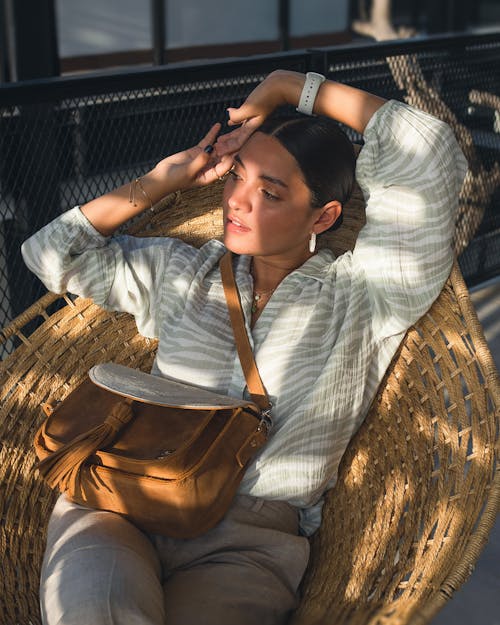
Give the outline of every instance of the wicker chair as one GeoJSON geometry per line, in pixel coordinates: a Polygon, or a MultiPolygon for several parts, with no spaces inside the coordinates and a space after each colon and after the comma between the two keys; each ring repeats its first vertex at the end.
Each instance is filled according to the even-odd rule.
{"type": "MultiPolygon", "coordinates": [[[[312,560],[304,581],[302,603],[290,621],[296,624],[422,624],[428,621],[467,578],[496,518],[500,495],[498,460],[500,381],[456,264],[446,285],[432,308],[407,334],[388,371],[365,422],[349,446],[342,463],[337,487],[327,496],[322,527],[312,541],[312,560]]],[[[40,406],[48,397],[61,398],[69,393],[93,364],[109,360],[148,370],[153,358],[156,343],[138,335],[133,320],[126,314],[107,314],[89,301],[46,294],[0,334],[3,342],[13,341],[17,346],[5,359],[0,368],[1,409],[0,416],[1,440],[0,472],[2,489],[0,533],[3,575],[0,584],[0,621],[6,625],[39,624],[38,578],[44,543],[44,530],[55,497],[36,475],[31,440],[43,417],[40,406]],[[31,333],[25,329],[41,319],[42,323],[31,333]]],[[[132,229],[143,236],[160,233],[181,237],[195,245],[219,233],[219,185],[169,197],[146,224],[137,222],[132,229]]],[[[345,223],[328,244],[338,253],[351,248],[365,215],[359,195],[347,206],[345,223]]]]}

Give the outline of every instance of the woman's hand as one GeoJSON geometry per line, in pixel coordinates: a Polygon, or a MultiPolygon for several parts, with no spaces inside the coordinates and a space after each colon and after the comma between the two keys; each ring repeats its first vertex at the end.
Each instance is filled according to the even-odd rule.
{"type": "MultiPolygon", "coordinates": [[[[277,107],[287,104],[297,107],[299,103],[306,76],[298,72],[283,70],[276,70],[267,76],[250,94],[240,108],[228,108],[230,117],[228,125],[241,125],[236,129],[219,137],[215,146],[219,157],[237,152],[250,136],[277,107]]],[[[359,89],[329,80],[325,80],[319,89],[314,103],[314,113],[331,118],[354,129],[358,133],[362,134],[373,114],[385,103],[384,99],[359,89]]]]}
{"type": "Polygon", "coordinates": [[[153,180],[162,181],[168,186],[167,193],[192,187],[210,184],[228,172],[232,165],[232,158],[228,155],[218,155],[215,151],[213,145],[222,126],[217,122],[209,131],[201,141],[195,146],[167,157],[158,163],[148,176],[153,180]]]}
{"type": "Polygon", "coordinates": [[[215,124],[196,146],[162,159],[150,172],[140,177],[140,189],[136,191],[135,196],[131,202],[131,185],[138,184],[133,181],[114,190],[81,206],[81,211],[99,232],[106,236],[110,235],[124,223],[154,205],[170,193],[195,186],[201,186],[213,182],[224,175],[232,167],[233,159],[230,154],[221,156],[216,154],[213,144],[220,130],[220,124],[215,124]]]}
{"type": "Polygon", "coordinates": [[[238,151],[245,142],[274,110],[282,105],[289,104],[297,105],[305,79],[304,74],[283,70],[276,70],[270,74],[253,90],[240,107],[236,108],[228,108],[229,117],[228,126],[239,125],[239,128],[219,137],[215,146],[217,153],[220,157],[227,154],[233,154],[238,151]]]}

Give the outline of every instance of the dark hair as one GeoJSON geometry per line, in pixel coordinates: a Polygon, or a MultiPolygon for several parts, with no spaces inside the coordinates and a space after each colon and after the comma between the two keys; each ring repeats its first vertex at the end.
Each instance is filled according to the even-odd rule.
{"type": "MultiPolygon", "coordinates": [[[[335,121],[325,117],[305,117],[295,118],[270,117],[257,130],[276,138],[295,159],[311,192],[311,204],[313,208],[318,208],[330,201],[336,200],[343,204],[349,199],[354,184],[355,156],[352,143],[335,121]]],[[[340,226],[342,219],[341,215],[332,228],[340,226]]]]}

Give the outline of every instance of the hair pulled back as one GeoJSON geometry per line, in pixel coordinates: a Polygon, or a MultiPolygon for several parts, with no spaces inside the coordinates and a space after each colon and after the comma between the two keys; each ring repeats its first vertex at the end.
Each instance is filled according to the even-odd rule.
{"type": "MultiPolygon", "coordinates": [[[[286,118],[280,117],[270,117],[257,130],[265,134],[276,138],[295,159],[304,177],[305,182],[311,193],[311,204],[313,208],[318,208],[333,200],[344,204],[349,198],[353,188],[355,177],[355,155],[352,143],[335,121],[325,117],[286,118]]],[[[342,221],[341,217],[334,225],[338,227],[342,221]]]]}

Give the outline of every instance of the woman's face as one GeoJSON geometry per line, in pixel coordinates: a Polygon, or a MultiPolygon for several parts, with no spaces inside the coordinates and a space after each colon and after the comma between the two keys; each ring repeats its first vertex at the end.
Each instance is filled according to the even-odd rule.
{"type": "Polygon", "coordinates": [[[290,153],[273,137],[257,132],[245,144],[235,157],[234,166],[225,185],[223,196],[224,222],[224,242],[227,248],[236,253],[257,256],[268,256],[296,258],[300,256],[303,263],[309,255],[308,242],[315,222],[322,209],[312,209],[310,203],[310,191],[306,185],[298,165],[290,153]]]}

